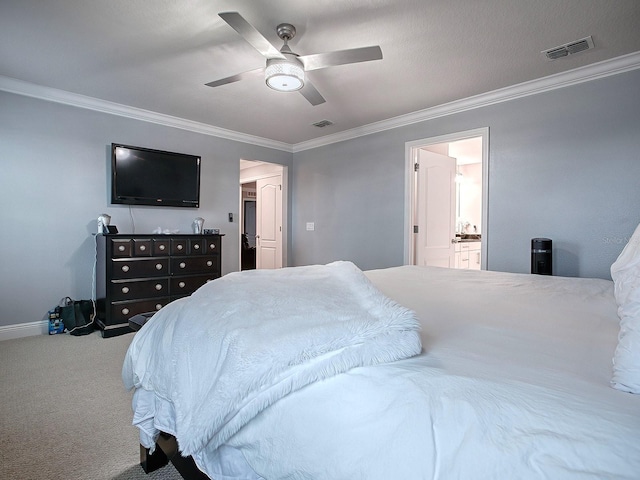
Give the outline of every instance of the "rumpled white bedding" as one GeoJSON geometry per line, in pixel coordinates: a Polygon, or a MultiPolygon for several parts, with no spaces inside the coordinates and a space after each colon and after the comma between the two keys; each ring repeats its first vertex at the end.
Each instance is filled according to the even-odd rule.
{"type": "Polygon", "coordinates": [[[615,262],[611,265],[611,275],[614,282],[614,292],[618,305],[618,314],[620,318],[620,330],[617,347],[615,352],[612,382],[613,387],[626,392],[640,394],[640,224],[634,232],[631,238],[615,262]]]}
{"type": "Polygon", "coordinates": [[[423,353],[416,357],[380,366],[356,369],[291,394],[260,414],[226,443],[239,450],[254,471],[266,479],[439,479],[497,479],[640,479],[640,402],[638,397],[609,387],[619,325],[611,281],[408,266],[367,272],[367,276],[386,295],[416,312],[422,324],[423,353]]]}
{"type": "Polygon", "coordinates": [[[147,444],[159,432],[153,418],[165,415],[173,418],[168,433],[175,433],[181,451],[186,455],[195,455],[205,448],[213,452],[262,410],[293,391],[356,367],[392,361],[416,355],[421,351],[419,324],[413,312],[393,302],[379,292],[356,266],[349,262],[335,262],[331,264],[275,270],[264,270],[229,274],[202,287],[190,297],[171,303],[155,315],[134,338],[127,353],[122,373],[125,387],[138,389],[134,401],[137,407],[135,420],[146,434],[147,444]],[[153,393],[154,401],[140,400],[144,391],[153,393]]]}
{"type": "MultiPolygon", "coordinates": [[[[407,266],[366,272],[373,284],[391,299],[416,312],[422,326],[422,355],[382,365],[357,368],[298,390],[265,409],[216,450],[205,447],[195,455],[197,463],[216,480],[239,479],[439,479],[640,479],[640,397],[610,389],[611,361],[617,342],[619,322],[612,281],[407,266]]],[[[158,396],[139,402],[135,415],[172,434],[176,416],[158,396]]]]}

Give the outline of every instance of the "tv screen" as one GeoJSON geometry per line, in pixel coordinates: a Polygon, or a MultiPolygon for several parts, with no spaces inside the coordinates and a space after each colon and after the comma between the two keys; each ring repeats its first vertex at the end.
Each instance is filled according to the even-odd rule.
{"type": "Polygon", "coordinates": [[[118,204],[188,207],[199,208],[200,174],[200,157],[191,155],[175,153],[112,143],[112,187],[111,204],[118,204]]]}

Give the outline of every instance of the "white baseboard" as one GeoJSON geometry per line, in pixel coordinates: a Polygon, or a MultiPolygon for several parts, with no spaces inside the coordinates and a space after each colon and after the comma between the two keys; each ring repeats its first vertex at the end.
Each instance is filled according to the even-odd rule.
{"type": "Polygon", "coordinates": [[[45,320],[28,323],[0,326],[0,341],[45,334],[48,334],[48,321],[45,320]]]}

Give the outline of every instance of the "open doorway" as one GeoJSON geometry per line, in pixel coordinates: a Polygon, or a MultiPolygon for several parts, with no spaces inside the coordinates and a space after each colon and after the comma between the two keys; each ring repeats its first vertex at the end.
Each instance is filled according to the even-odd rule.
{"type": "Polygon", "coordinates": [[[242,270],[255,269],[268,269],[281,268],[286,265],[287,245],[287,227],[286,223],[287,215],[287,166],[265,162],[242,159],[240,163],[240,265],[242,270]]]}
{"type": "Polygon", "coordinates": [[[242,197],[241,212],[241,270],[256,269],[256,182],[241,183],[241,193],[242,197]]]}
{"type": "Polygon", "coordinates": [[[428,265],[456,268],[487,269],[487,257],[488,140],[488,127],[406,143],[405,250],[405,264],[428,265]]]}

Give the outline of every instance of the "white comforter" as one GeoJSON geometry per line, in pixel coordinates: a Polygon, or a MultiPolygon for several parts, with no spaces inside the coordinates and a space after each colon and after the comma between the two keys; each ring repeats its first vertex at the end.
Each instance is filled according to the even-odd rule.
{"type": "Polygon", "coordinates": [[[610,281],[415,267],[408,266],[368,272],[367,276],[388,296],[415,311],[421,321],[424,352],[420,356],[381,366],[356,369],[288,396],[258,416],[227,443],[240,450],[253,469],[266,479],[442,479],[551,479],[640,479],[640,397],[610,389],[611,359],[616,346],[619,324],[610,281]]]}
{"type": "Polygon", "coordinates": [[[126,355],[122,376],[126,387],[152,393],[157,400],[142,414],[137,408],[135,421],[152,440],[159,432],[151,420],[157,415],[153,410],[158,403],[176,419],[168,432],[175,434],[181,451],[186,455],[194,455],[206,448],[214,451],[261,411],[283,397],[311,383],[320,381],[355,367],[378,364],[409,357],[421,352],[419,325],[413,312],[393,302],[379,292],[356,266],[349,262],[336,262],[325,266],[319,265],[270,271],[264,270],[230,274],[202,287],[190,297],[171,303],[155,315],[134,338],[126,355]]]}
{"type": "MultiPolygon", "coordinates": [[[[204,448],[195,456],[200,466],[216,479],[432,479],[640,479],[640,397],[610,388],[611,358],[616,347],[619,324],[611,281],[588,279],[577,279],[406,266],[366,273],[375,286],[395,301],[415,311],[422,325],[423,354],[384,365],[357,368],[289,394],[263,411],[216,450],[204,448]]],[[[156,425],[170,429],[174,421],[170,414],[156,413],[156,425]]]]}

